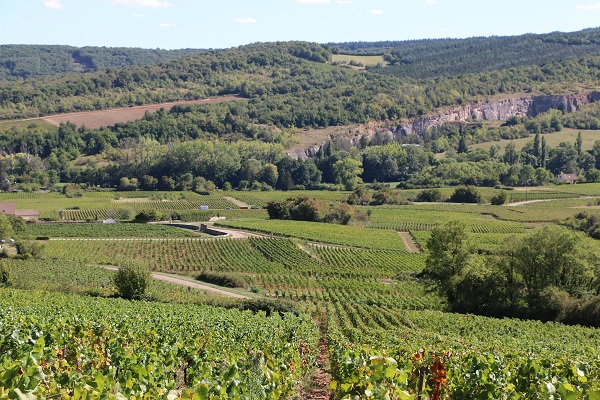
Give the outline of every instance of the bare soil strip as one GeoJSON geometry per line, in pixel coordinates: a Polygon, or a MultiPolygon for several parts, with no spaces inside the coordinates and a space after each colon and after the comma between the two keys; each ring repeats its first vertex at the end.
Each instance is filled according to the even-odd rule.
{"type": "Polygon", "coordinates": [[[308,375],[307,383],[298,389],[298,396],[304,400],[328,400],[333,398],[333,394],[330,388],[330,384],[332,377],[328,371],[331,369],[328,349],[327,332],[327,318],[325,313],[321,317],[313,316],[314,321],[319,327],[321,337],[318,344],[318,349],[319,353],[316,358],[316,366],[308,375]]]}
{"type": "Polygon", "coordinates": [[[296,246],[302,251],[307,254],[312,258],[321,263],[325,263],[325,261],[316,254],[315,254],[310,251],[304,246],[300,243],[296,243],[296,246]]]}
{"type": "Polygon", "coordinates": [[[242,98],[235,96],[227,96],[218,98],[188,101],[171,102],[165,103],[107,110],[84,112],[55,115],[41,118],[44,121],[56,126],[69,121],[78,126],[84,126],[88,128],[95,129],[105,126],[111,126],[120,123],[128,122],[142,119],[146,111],[153,112],[162,108],[169,110],[176,105],[209,104],[243,100],[242,98]]]}
{"type": "Polygon", "coordinates": [[[422,251],[421,250],[410,234],[409,232],[398,232],[399,235],[403,241],[407,249],[410,253],[419,253],[422,251]]]}
{"type": "MultiPolygon", "coordinates": [[[[186,280],[163,275],[155,273],[152,273],[152,278],[184,286],[198,289],[212,292],[224,296],[242,299],[249,299],[250,297],[245,296],[223,290],[218,289],[193,282],[186,280]]],[[[118,267],[106,266],[102,266],[102,268],[115,271],[118,270],[118,267]]]]}
{"type": "Polygon", "coordinates": [[[307,400],[328,400],[332,397],[332,393],[330,389],[331,376],[329,372],[325,372],[328,367],[329,369],[329,357],[327,341],[324,335],[320,340],[318,345],[319,351],[317,358],[318,367],[314,372],[311,379],[311,385],[307,392],[302,394],[302,399],[307,400]]]}
{"type": "Polygon", "coordinates": [[[250,205],[244,202],[232,197],[224,196],[223,198],[228,201],[232,203],[241,208],[249,208],[250,206],[250,205]]]}
{"type": "Polygon", "coordinates": [[[504,204],[504,206],[519,206],[532,203],[543,202],[552,201],[558,199],[543,199],[539,200],[534,200],[522,201],[504,204]]]}

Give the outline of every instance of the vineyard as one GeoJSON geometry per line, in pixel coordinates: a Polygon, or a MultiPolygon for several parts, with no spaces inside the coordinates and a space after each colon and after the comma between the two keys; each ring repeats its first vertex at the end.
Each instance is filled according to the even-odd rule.
{"type": "Polygon", "coordinates": [[[126,210],[134,212],[144,209],[155,209],[168,213],[179,211],[197,210],[202,206],[206,206],[211,210],[240,209],[236,205],[228,201],[220,194],[201,195],[191,192],[82,192],[77,195],[70,197],[57,193],[0,193],[0,201],[15,201],[18,209],[34,209],[40,211],[40,218],[54,220],[97,220],[111,218],[120,218],[121,210],[126,210]]]}
{"type": "Polygon", "coordinates": [[[312,363],[318,331],[309,319],[288,314],[283,318],[278,315],[253,314],[204,306],[168,305],[144,302],[128,302],[119,300],[78,297],[55,294],[9,290],[0,297],[0,363],[0,397],[11,393],[38,398],[50,398],[72,396],[90,398],[159,398],[278,398],[288,396],[295,391],[296,382],[312,363]]]}
{"type": "Polygon", "coordinates": [[[62,223],[56,224],[27,224],[21,236],[38,237],[61,238],[175,238],[198,237],[203,235],[194,231],[173,227],[168,225],[127,223],[111,224],[89,223],[84,224],[80,223],[62,223]]]}
{"type": "Polygon", "coordinates": [[[474,210],[468,210],[472,206],[467,206],[460,208],[450,206],[443,208],[428,207],[425,209],[415,206],[413,207],[398,207],[380,208],[373,210],[370,219],[370,227],[375,228],[402,231],[428,231],[439,225],[452,220],[460,220],[466,223],[472,232],[477,233],[525,233],[525,226],[522,224],[497,220],[488,214],[484,214],[483,212],[491,213],[490,206],[483,206],[482,214],[474,210]],[[463,213],[463,208],[466,208],[463,213]]]}
{"type": "Polygon", "coordinates": [[[283,192],[279,191],[259,192],[240,191],[230,192],[226,192],[228,196],[232,197],[249,205],[255,205],[259,207],[266,206],[269,201],[274,200],[281,201],[291,197],[306,196],[319,200],[336,202],[337,201],[342,201],[348,198],[350,192],[336,192],[303,190],[301,191],[295,191],[283,192]]]}
{"type": "MultiPolygon", "coordinates": [[[[5,260],[3,265],[8,265],[12,272],[12,287],[21,289],[54,291],[87,295],[102,296],[112,296],[117,292],[112,281],[113,271],[95,266],[60,260],[5,260]]],[[[148,298],[166,302],[175,302],[205,303],[212,300],[212,296],[203,290],[189,288],[159,280],[154,280],[149,288],[148,298]]]]}
{"type": "MultiPolygon", "coordinates": [[[[118,392],[126,398],[288,398],[293,399],[315,370],[319,336],[327,345],[327,369],[331,374],[330,388],[334,399],[376,398],[407,399],[477,398],[600,399],[600,329],[447,313],[447,305],[429,281],[420,277],[427,257],[427,242],[433,228],[449,221],[464,221],[473,250],[483,253],[497,250],[509,237],[523,235],[542,225],[597,207],[597,198],[579,198],[575,192],[594,193],[598,188],[590,186],[586,190],[570,187],[538,192],[541,200],[546,193],[555,200],[510,206],[421,203],[399,206],[363,207],[371,215],[366,227],[309,222],[268,220],[265,209],[243,210],[219,202],[220,194],[175,196],[164,192],[85,193],[83,199],[95,208],[73,210],[57,207],[63,201],[78,201],[56,194],[8,194],[26,203],[44,203],[45,212],[76,219],[109,218],[123,206],[133,210],[152,204],[191,204],[211,196],[223,209],[180,209],[182,220],[204,221],[214,217],[226,217],[214,224],[261,233],[241,239],[211,237],[166,225],[73,223],[27,224],[19,237],[44,239],[41,259],[0,261],[12,270],[12,289],[0,288],[0,398],[28,394],[41,398],[57,398],[87,393],[88,398],[110,398],[118,392]],[[171,283],[153,281],[146,302],[126,302],[114,299],[113,272],[98,266],[117,265],[132,259],[164,274],[176,274],[192,281],[202,275],[235,278],[235,292],[259,301],[293,305],[294,314],[242,311],[237,299],[220,299],[199,289],[187,289],[171,283]],[[409,253],[398,231],[409,232],[423,252],[409,253]]],[[[251,204],[264,205],[270,198],[287,199],[289,192],[229,192],[225,195],[251,204]]],[[[349,193],[307,192],[323,200],[340,201],[349,193]]],[[[498,189],[484,189],[486,197],[498,189]]]]}
{"type": "Polygon", "coordinates": [[[328,307],[328,312],[335,317],[330,319],[328,337],[330,345],[332,383],[337,398],[375,398],[385,396],[390,398],[409,399],[414,398],[408,393],[419,393],[428,398],[520,398],[537,399],[560,398],[597,398],[600,394],[600,358],[597,351],[600,339],[597,330],[512,320],[500,320],[435,312],[382,312],[373,307],[341,307],[337,304],[328,307]]]}
{"type": "Polygon", "coordinates": [[[140,261],[151,266],[154,270],[187,274],[193,274],[209,271],[232,271],[253,274],[295,273],[307,276],[322,276],[371,278],[376,277],[393,277],[401,273],[420,271],[424,265],[424,255],[395,250],[366,250],[310,245],[305,246],[305,251],[288,239],[253,238],[249,240],[221,239],[209,239],[201,240],[188,238],[156,240],[144,239],[120,240],[101,239],[91,240],[54,240],[45,244],[44,251],[46,257],[63,260],[110,265],[118,265],[119,261],[126,258],[140,261]]]}
{"type": "Polygon", "coordinates": [[[295,237],[311,241],[356,247],[374,249],[388,249],[395,250],[399,249],[406,250],[405,246],[401,239],[396,232],[388,230],[382,230],[352,226],[330,224],[314,222],[273,220],[259,220],[257,221],[242,221],[238,222],[220,221],[216,225],[225,227],[238,228],[268,234],[275,234],[279,236],[295,237]]]}

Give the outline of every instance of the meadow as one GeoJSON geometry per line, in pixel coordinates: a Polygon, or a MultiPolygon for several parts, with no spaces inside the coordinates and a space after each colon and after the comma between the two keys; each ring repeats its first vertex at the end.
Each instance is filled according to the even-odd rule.
{"type": "MultiPolygon", "coordinates": [[[[560,143],[564,142],[575,143],[579,132],[581,132],[583,141],[581,146],[585,150],[590,150],[596,141],[600,139],[600,134],[594,130],[580,130],[568,128],[563,128],[560,132],[556,132],[544,134],[543,135],[548,145],[553,148],[558,147],[560,143]]],[[[509,143],[513,142],[518,150],[522,149],[526,144],[533,141],[533,137],[510,140],[504,140],[474,144],[469,147],[473,149],[481,149],[488,150],[493,145],[498,145],[501,149],[500,153],[503,154],[505,148],[509,143]]]]}
{"type": "Polygon", "coordinates": [[[331,57],[333,62],[340,62],[345,64],[349,64],[353,61],[357,63],[363,64],[365,66],[374,66],[378,64],[387,65],[387,63],[382,56],[367,56],[353,55],[335,54],[331,57]]]}

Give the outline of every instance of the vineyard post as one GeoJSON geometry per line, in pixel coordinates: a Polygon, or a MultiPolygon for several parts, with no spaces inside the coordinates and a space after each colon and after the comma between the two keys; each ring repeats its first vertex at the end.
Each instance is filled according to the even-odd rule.
{"type": "Polygon", "coordinates": [[[419,380],[417,389],[417,393],[416,400],[421,400],[421,395],[423,388],[424,384],[425,368],[426,367],[420,367],[419,370],[419,380]]]}

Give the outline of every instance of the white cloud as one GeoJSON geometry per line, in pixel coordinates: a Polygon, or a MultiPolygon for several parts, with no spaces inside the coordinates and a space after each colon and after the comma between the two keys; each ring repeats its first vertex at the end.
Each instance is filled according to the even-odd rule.
{"type": "Polygon", "coordinates": [[[42,2],[44,7],[55,10],[59,10],[64,8],[64,7],[60,2],[59,0],[45,0],[42,2]]]}
{"type": "Polygon", "coordinates": [[[337,4],[343,4],[343,5],[347,4],[351,4],[353,3],[352,0],[337,0],[336,3],[337,4]]]}
{"type": "Polygon", "coordinates": [[[369,13],[375,15],[383,15],[384,13],[385,12],[379,9],[374,9],[369,12],[369,13]]]}
{"type": "Polygon", "coordinates": [[[429,5],[433,5],[437,4],[437,1],[435,0],[426,0],[426,4],[429,5]]]}
{"type": "Polygon", "coordinates": [[[138,18],[142,18],[143,16],[144,15],[139,13],[136,13],[132,14],[132,17],[138,18]]]}
{"type": "Polygon", "coordinates": [[[163,0],[165,1],[157,0],[114,0],[111,2],[115,5],[130,7],[149,8],[167,8],[172,7],[175,5],[169,1],[163,0]]]}
{"type": "Polygon", "coordinates": [[[330,2],[330,0],[296,0],[295,3],[298,4],[329,4],[330,2]]]}
{"type": "Polygon", "coordinates": [[[176,24],[165,23],[161,23],[160,25],[159,23],[159,27],[164,28],[172,28],[176,27],[176,24]]]}
{"type": "Polygon", "coordinates": [[[600,10],[600,3],[592,5],[577,5],[575,8],[575,9],[580,10],[600,10]]]}
{"type": "Polygon", "coordinates": [[[238,18],[234,19],[234,22],[238,24],[254,24],[258,22],[255,18],[249,17],[245,18],[238,18]]]}

